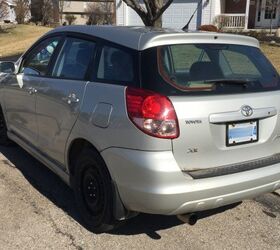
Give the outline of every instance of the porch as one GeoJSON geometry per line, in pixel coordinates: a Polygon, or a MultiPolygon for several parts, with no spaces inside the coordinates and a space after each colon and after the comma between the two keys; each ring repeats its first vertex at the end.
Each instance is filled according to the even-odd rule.
{"type": "Polygon", "coordinates": [[[244,29],[267,28],[276,28],[280,26],[280,0],[276,1],[272,7],[271,1],[267,0],[218,0],[220,3],[220,14],[216,16],[215,22],[220,28],[227,29],[244,29]]]}
{"type": "Polygon", "coordinates": [[[222,14],[221,14],[216,17],[216,21],[215,21],[219,28],[230,29],[246,29],[247,25],[245,24],[246,22],[246,14],[232,14],[224,13],[222,14]]]}

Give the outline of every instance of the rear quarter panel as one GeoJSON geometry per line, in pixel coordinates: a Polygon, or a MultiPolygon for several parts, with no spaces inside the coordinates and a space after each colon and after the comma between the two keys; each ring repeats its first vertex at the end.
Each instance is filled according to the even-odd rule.
{"type": "Polygon", "coordinates": [[[116,85],[91,82],[87,84],[83,101],[81,107],[80,114],[68,140],[67,147],[68,149],[72,141],[78,138],[83,138],[90,142],[98,151],[102,151],[105,149],[114,147],[149,151],[168,151],[172,150],[171,140],[167,139],[161,139],[152,137],[145,134],[135,127],[133,123],[129,119],[127,115],[125,97],[125,86],[120,86],[116,85]]]}

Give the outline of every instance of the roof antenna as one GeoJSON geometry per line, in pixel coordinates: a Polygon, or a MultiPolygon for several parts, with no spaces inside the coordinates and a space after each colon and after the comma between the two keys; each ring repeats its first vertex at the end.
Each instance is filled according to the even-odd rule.
{"type": "MultiPolygon", "coordinates": [[[[203,2],[203,0],[202,0],[198,3],[197,7],[194,12],[190,18],[188,22],[182,29],[184,31],[188,31],[189,30],[189,26],[194,16],[202,4],[203,2]]],[[[208,0],[205,2],[209,2],[209,0],[208,0]]]]}

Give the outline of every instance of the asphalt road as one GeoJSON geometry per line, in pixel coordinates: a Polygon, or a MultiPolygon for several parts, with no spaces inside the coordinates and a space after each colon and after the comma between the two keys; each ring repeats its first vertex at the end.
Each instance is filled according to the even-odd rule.
{"type": "Polygon", "coordinates": [[[0,249],[140,249],[276,249],[280,249],[280,192],[276,192],[259,197],[254,201],[248,201],[229,207],[200,214],[200,219],[195,226],[183,224],[174,217],[147,215],[143,214],[129,221],[121,228],[113,232],[96,235],[86,230],[80,223],[72,192],[59,178],[31,156],[17,146],[8,148],[0,147],[0,198],[0,249]]]}

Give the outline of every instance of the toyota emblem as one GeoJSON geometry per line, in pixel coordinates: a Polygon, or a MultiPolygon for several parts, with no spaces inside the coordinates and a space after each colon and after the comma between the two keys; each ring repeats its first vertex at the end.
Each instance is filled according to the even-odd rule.
{"type": "Polygon", "coordinates": [[[243,116],[248,117],[252,115],[253,114],[253,110],[250,106],[246,105],[245,105],[241,107],[241,114],[242,112],[243,116]]]}

